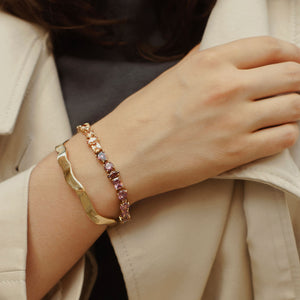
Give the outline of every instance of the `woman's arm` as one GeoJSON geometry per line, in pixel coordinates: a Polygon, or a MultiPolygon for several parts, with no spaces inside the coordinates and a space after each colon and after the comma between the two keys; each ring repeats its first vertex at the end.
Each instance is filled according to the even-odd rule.
{"type": "MultiPolygon", "coordinates": [[[[294,144],[298,136],[298,128],[295,122],[300,119],[300,96],[296,93],[300,88],[300,50],[292,44],[267,37],[241,40],[200,52],[195,50],[175,66],[164,73],[147,86],[127,99],[110,114],[93,125],[105,151],[120,171],[125,185],[128,189],[128,200],[132,203],[153,195],[191,185],[248,162],[277,153],[294,144]]],[[[56,160],[56,155],[52,153],[37,165],[31,176],[29,195],[29,220],[27,274],[27,287],[28,299],[40,299],[76,262],[105,230],[105,226],[95,226],[86,216],[75,193],[66,184],[56,160]]],[[[75,135],[66,145],[75,175],[84,185],[99,214],[108,217],[118,217],[119,211],[115,191],[81,135],[75,135]]]]}

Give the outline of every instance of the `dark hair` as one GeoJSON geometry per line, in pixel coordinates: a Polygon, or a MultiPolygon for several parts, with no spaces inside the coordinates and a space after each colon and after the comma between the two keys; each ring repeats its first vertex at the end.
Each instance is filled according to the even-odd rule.
{"type": "MultiPolygon", "coordinates": [[[[120,45],[128,42],[126,41],[118,40],[115,28],[127,22],[135,22],[140,33],[138,40],[135,41],[135,45],[141,55],[149,60],[158,61],[163,61],[181,58],[185,54],[200,41],[209,15],[216,1],[217,0],[151,0],[150,2],[156,11],[157,21],[157,26],[164,38],[164,43],[158,46],[152,45],[148,39],[153,29],[145,21],[144,16],[140,16],[135,20],[129,20],[119,17],[115,18],[107,14],[107,7],[109,1],[82,0],[0,0],[0,8],[28,21],[39,24],[51,33],[53,40],[68,35],[79,36],[103,45],[120,45]]],[[[140,1],[147,3],[148,6],[150,1],[140,1]]]]}

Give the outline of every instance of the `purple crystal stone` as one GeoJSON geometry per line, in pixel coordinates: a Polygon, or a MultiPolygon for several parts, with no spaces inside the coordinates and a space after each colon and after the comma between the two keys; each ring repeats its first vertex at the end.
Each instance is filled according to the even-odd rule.
{"type": "Polygon", "coordinates": [[[113,181],[114,186],[117,191],[123,188],[123,186],[122,182],[121,182],[117,179],[113,181]]]}
{"type": "Polygon", "coordinates": [[[127,194],[128,196],[127,191],[128,190],[123,189],[119,191],[118,192],[118,199],[121,201],[125,200],[126,198],[127,200],[127,194]]]}

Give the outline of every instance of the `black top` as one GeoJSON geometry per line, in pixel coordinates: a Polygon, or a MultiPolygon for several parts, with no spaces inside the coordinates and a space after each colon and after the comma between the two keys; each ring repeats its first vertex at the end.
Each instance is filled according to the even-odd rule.
{"type": "MultiPolygon", "coordinates": [[[[56,61],[60,78],[65,102],[73,133],[76,133],[76,126],[85,122],[93,123],[102,118],[109,113],[120,103],[130,95],[143,87],[176,62],[156,63],[150,62],[140,57],[132,46],[121,46],[109,49],[100,46],[90,45],[85,42],[77,41],[74,45],[74,39],[72,41],[73,52],[69,50],[67,54],[63,52],[56,56],[56,61]]],[[[122,274],[116,257],[108,236],[106,232],[95,242],[93,248],[98,265],[98,276],[93,290],[90,299],[116,300],[127,299],[127,294],[122,274]]],[[[115,1],[110,8],[111,12],[118,14],[122,9],[122,16],[126,15],[132,17],[138,10],[140,14],[141,1],[120,1],[115,1]]],[[[129,25],[124,24],[122,28],[122,35],[131,39],[135,37],[135,30],[129,25]]],[[[150,22],[152,17],[153,12],[148,6],[147,11],[150,22]]]]}

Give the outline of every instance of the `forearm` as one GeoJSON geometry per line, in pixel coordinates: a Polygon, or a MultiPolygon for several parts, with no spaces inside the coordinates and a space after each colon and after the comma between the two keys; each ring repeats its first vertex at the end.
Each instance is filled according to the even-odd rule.
{"type": "MultiPolygon", "coordinates": [[[[87,217],[76,194],[65,182],[62,171],[57,162],[54,151],[36,166],[31,175],[29,193],[29,208],[27,274],[27,289],[28,299],[40,299],[76,262],[105,230],[107,226],[98,226],[92,223],[87,217]]],[[[107,178],[103,169],[97,162],[85,142],[85,138],[81,135],[76,135],[66,144],[69,160],[71,161],[74,173],[86,189],[97,211],[102,215],[108,217],[117,217],[119,213],[119,204],[113,187],[107,178]]]]}

